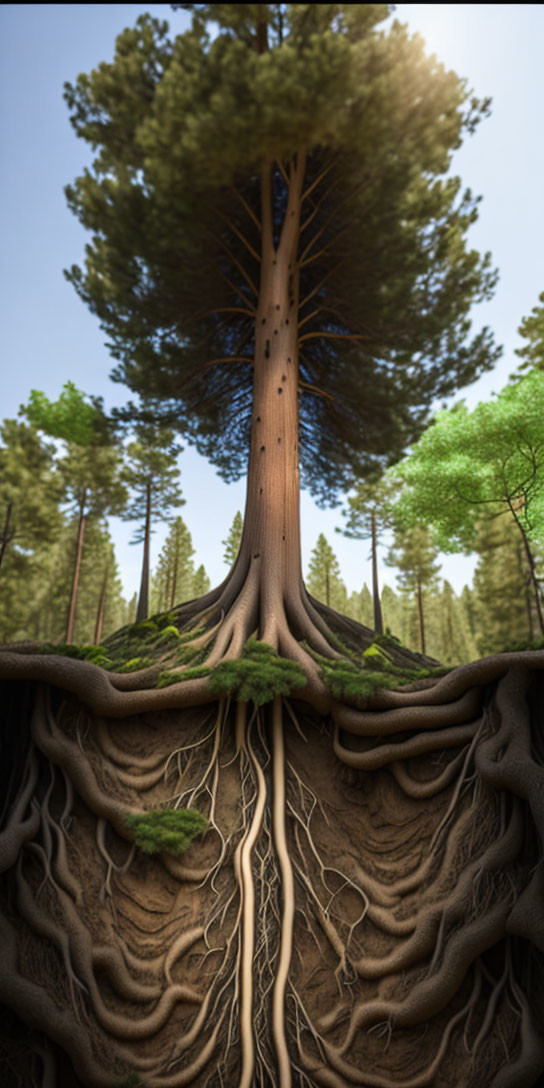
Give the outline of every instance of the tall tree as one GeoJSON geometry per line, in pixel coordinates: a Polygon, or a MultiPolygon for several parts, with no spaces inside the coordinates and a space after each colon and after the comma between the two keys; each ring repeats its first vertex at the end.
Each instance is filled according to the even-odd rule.
{"type": "Polygon", "coordinates": [[[323,534],[320,534],[310,557],[307,582],[307,587],[310,593],[329,607],[340,611],[344,609],[347,601],[347,595],[346,588],[342,580],[338,560],[332,548],[323,534]]]}
{"type": "Polygon", "coordinates": [[[60,482],[54,471],[54,446],[45,443],[35,428],[19,420],[5,419],[0,428],[0,562],[0,575],[5,571],[5,560],[15,552],[14,559],[24,566],[24,554],[35,548],[42,541],[51,539],[59,520],[58,505],[61,493],[60,482]]]}
{"type": "Polygon", "coordinates": [[[532,641],[538,630],[538,621],[532,589],[530,573],[521,538],[508,511],[500,511],[494,518],[489,517],[479,521],[475,549],[479,557],[474,576],[474,619],[478,649],[481,655],[500,651],[517,642],[532,641]]]}
{"type": "Polygon", "coordinates": [[[73,639],[85,530],[88,518],[100,519],[107,514],[121,513],[126,501],[126,490],[120,478],[120,453],[99,398],[92,398],[89,404],[84,394],[70,381],[65,384],[57,402],[51,402],[42,392],[33,390],[23,411],[32,424],[48,434],[65,442],[65,455],[57,462],[64,489],[64,499],[77,521],[77,538],[65,638],[68,643],[73,639]]]}
{"type": "Polygon", "coordinates": [[[397,515],[403,518],[406,525],[429,524],[434,526],[437,542],[443,551],[473,550],[480,518],[495,516],[498,506],[508,512],[519,533],[529,572],[540,631],[544,635],[544,601],[535,562],[533,541],[544,534],[544,426],[542,408],[544,401],[544,371],[533,370],[525,377],[507,386],[493,400],[481,403],[471,412],[461,403],[449,411],[441,411],[404,462],[393,471],[408,485],[396,506],[397,515]]]}
{"type": "Polygon", "coordinates": [[[193,580],[192,597],[200,597],[206,594],[210,589],[210,579],[206,572],[204,565],[200,564],[194,574],[193,580]]]}
{"type": "Polygon", "coordinates": [[[172,507],[181,507],[184,503],[178,482],[180,474],[177,459],[181,447],[175,443],[173,432],[149,422],[142,422],[137,425],[135,440],[127,445],[127,463],[124,470],[124,480],[132,490],[131,498],[122,515],[125,520],[138,520],[139,524],[132,538],[134,544],[143,543],[142,568],[136,622],[147,619],[149,604],[150,544],[154,520],[169,518],[172,507]]]}
{"type": "Polygon", "coordinates": [[[438,549],[433,545],[429,532],[425,529],[417,526],[410,529],[396,528],[393,544],[386,559],[387,564],[396,567],[399,573],[397,577],[400,586],[404,592],[414,596],[417,606],[420,648],[422,654],[426,653],[424,597],[428,591],[437,588],[437,577],[440,567],[437,561],[438,549]]]}
{"type": "Polygon", "coordinates": [[[425,55],[422,41],[397,22],[384,34],[378,25],[389,13],[388,5],[197,5],[183,5],[193,13],[192,29],[171,40],[167,25],[145,15],[118,37],[114,59],[65,87],[73,128],[96,150],[93,167],[66,189],[70,208],[93,234],[84,268],[72,267],[67,276],[101,322],[118,364],[114,378],[162,404],[162,415],[187,435],[228,480],[244,471],[249,446],[249,468],[242,544],[233,575],[217,592],[217,604],[226,616],[246,584],[240,639],[258,626],[265,637],[290,642],[289,624],[324,650],[302,585],[299,520],[299,451],[305,485],[326,502],[355,475],[380,470],[420,433],[433,401],[472,381],[498,357],[487,329],[469,341],[469,312],[473,302],[489,297],[495,281],[488,259],[467,248],[466,235],[477,214],[477,200],[448,174],[453,151],[487,111],[459,78],[425,55]]]}
{"type": "Polygon", "coordinates": [[[378,544],[385,530],[391,527],[393,523],[392,502],[394,495],[398,489],[398,484],[387,476],[383,476],[379,481],[366,483],[362,481],[357,484],[354,494],[348,498],[348,508],[342,513],[347,520],[345,528],[336,530],[351,539],[370,539],[371,545],[370,557],[372,565],[372,586],[374,629],[377,634],[383,634],[383,619],[380,601],[377,554],[378,544]]]}
{"type": "Polygon", "coordinates": [[[226,539],[222,542],[224,546],[224,551],[223,558],[229,569],[233,567],[239,554],[243,530],[243,520],[241,512],[237,511],[235,515],[226,539]]]}
{"type": "Polygon", "coordinates": [[[152,581],[152,607],[159,611],[171,609],[177,602],[189,600],[193,597],[194,570],[193,557],[195,553],[190,532],[181,517],[177,517],[172,523],[160,554],[155,575],[152,581]]]}

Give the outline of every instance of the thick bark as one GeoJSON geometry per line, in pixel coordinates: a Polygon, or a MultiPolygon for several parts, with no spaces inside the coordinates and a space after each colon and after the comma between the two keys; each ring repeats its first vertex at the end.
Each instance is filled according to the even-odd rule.
{"type": "Polygon", "coordinates": [[[137,623],[146,619],[148,614],[149,584],[150,545],[151,503],[151,483],[146,484],[146,509],[144,535],[144,545],[141,580],[136,620],[137,623]]]}
{"type": "Polygon", "coordinates": [[[371,513],[371,540],[372,562],[372,584],[374,617],[374,628],[377,634],[383,634],[383,620],[380,600],[377,563],[377,543],[375,514],[373,510],[371,513]]]}
{"type": "Polygon", "coordinates": [[[81,561],[86,518],[85,513],[86,491],[84,490],[80,505],[75,565],[72,587],[71,598],[68,616],[65,640],[67,644],[72,642],[75,618],[81,561]]]}
{"type": "Polygon", "coordinates": [[[273,242],[270,169],[263,172],[262,242],[261,273],[257,318],[252,421],[244,528],[238,562],[247,570],[255,569],[259,586],[258,611],[264,622],[260,635],[266,641],[271,634],[269,627],[282,612],[289,595],[300,595],[302,584],[300,541],[298,441],[298,331],[299,271],[297,258],[304,159],[300,154],[296,164],[292,163],[287,209],[277,250],[273,242]]]}

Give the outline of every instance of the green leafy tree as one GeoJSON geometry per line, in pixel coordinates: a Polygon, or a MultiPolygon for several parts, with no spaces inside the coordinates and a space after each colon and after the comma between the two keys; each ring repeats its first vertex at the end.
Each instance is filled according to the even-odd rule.
{"type": "Polygon", "coordinates": [[[466,246],[467,233],[477,216],[477,199],[448,174],[452,154],[489,108],[473,97],[465,82],[424,53],[423,41],[396,22],[384,33],[379,25],[391,9],[386,5],[183,5],[193,14],[192,29],[171,39],[166,24],[145,15],[117,38],[114,59],[64,87],[74,131],[93,147],[94,164],[66,190],[69,206],[92,235],[85,264],[66,275],[100,321],[117,362],[114,376],[138,395],[155,399],[164,419],[191,439],[229,481],[249,467],[244,530],[232,592],[234,597],[258,559],[259,579],[250,578],[255,604],[244,611],[250,620],[261,601],[285,601],[288,622],[306,608],[301,576],[299,514],[299,453],[305,484],[325,503],[359,475],[383,470],[421,432],[435,398],[447,396],[492,366],[498,354],[486,329],[469,339],[469,313],[474,302],[488,298],[496,281],[488,260],[466,246]]]}
{"type": "Polygon", "coordinates": [[[233,521],[226,539],[222,542],[224,546],[224,561],[230,569],[234,566],[240,550],[243,530],[243,519],[240,511],[236,511],[233,521]]]}
{"type": "Polygon", "coordinates": [[[384,475],[377,483],[360,481],[357,485],[354,494],[348,498],[348,509],[342,512],[346,522],[345,528],[335,530],[352,539],[370,539],[371,545],[373,616],[373,627],[377,634],[383,634],[383,619],[380,601],[377,558],[378,552],[378,545],[383,535],[384,530],[391,528],[393,523],[392,500],[398,489],[398,483],[384,475]]]}
{"type": "Polygon", "coordinates": [[[6,562],[22,574],[27,554],[44,541],[52,539],[59,521],[60,484],[54,470],[54,446],[45,443],[35,428],[21,421],[5,419],[0,428],[0,572],[5,578],[6,562]]]}
{"type": "Polygon", "coordinates": [[[480,518],[495,516],[498,506],[508,512],[519,533],[528,566],[540,631],[544,634],[544,620],[542,594],[534,558],[532,541],[542,539],[544,532],[544,426],[542,408],[544,401],[544,372],[533,370],[527,376],[508,386],[491,401],[481,403],[471,412],[462,404],[441,412],[413,449],[410,455],[395,471],[407,487],[396,506],[397,515],[408,525],[427,524],[433,525],[438,546],[445,552],[472,551],[475,545],[480,518]]]}
{"type": "Polygon", "coordinates": [[[63,483],[65,503],[77,519],[77,539],[65,639],[69,644],[73,639],[80,572],[86,523],[89,518],[99,519],[108,514],[118,514],[122,512],[127,497],[125,488],[120,478],[121,456],[113,437],[111,427],[103,411],[101,399],[93,398],[90,404],[72,382],[66,382],[57,402],[52,402],[41,392],[33,390],[23,411],[32,424],[54,438],[64,440],[66,453],[58,462],[58,470],[63,483]]]}
{"type": "Polygon", "coordinates": [[[433,545],[430,534],[426,529],[417,526],[410,529],[396,528],[394,536],[394,541],[386,559],[388,565],[396,567],[398,571],[397,579],[402,591],[414,597],[417,604],[417,611],[420,649],[422,654],[426,653],[424,597],[429,591],[437,588],[437,577],[440,567],[437,561],[438,549],[433,545]]]}
{"type": "Polygon", "coordinates": [[[332,548],[323,534],[320,534],[310,557],[307,582],[307,587],[310,593],[329,607],[340,611],[345,608],[347,597],[346,588],[341,578],[338,560],[332,548]]]}
{"type": "Polygon", "coordinates": [[[131,490],[131,497],[122,515],[125,520],[138,520],[140,523],[133,536],[132,543],[136,544],[143,543],[142,569],[136,618],[137,622],[147,618],[149,606],[150,545],[154,519],[167,520],[173,507],[179,507],[185,504],[178,482],[180,474],[176,459],[182,447],[175,443],[173,432],[149,422],[142,422],[137,425],[135,440],[126,446],[127,462],[124,471],[124,480],[131,490]]]}

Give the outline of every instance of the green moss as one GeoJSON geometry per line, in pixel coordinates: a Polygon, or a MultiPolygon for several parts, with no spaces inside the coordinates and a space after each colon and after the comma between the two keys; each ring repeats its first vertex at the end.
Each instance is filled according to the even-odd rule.
{"type": "Polygon", "coordinates": [[[196,809],[165,809],[161,810],[151,810],[145,813],[126,816],[126,824],[133,834],[137,846],[145,853],[152,854],[158,852],[163,852],[178,855],[184,852],[196,837],[205,833],[208,827],[208,822],[205,816],[196,809]]]}
{"type": "Polygon", "coordinates": [[[383,665],[387,666],[391,664],[391,660],[389,656],[382,647],[375,639],[370,646],[363,652],[363,659],[371,660],[374,665],[379,666],[383,665]]]}
{"type": "Polygon", "coordinates": [[[231,694],[243,702],[252,701],[257,705],[262,705],[273,700],[276,695],[288,695],[295,689],[306,685],[306,676],[301,666],[287,659],[279,657],[271,646],[251,639],[244,648],[242,656],[239,660],[223,662],[214,669],[210,676],[210,689],[218,695],[231,694]]]}
{"type": "Polygon", "coordinates": [[[159,679],[156,686],[158,688],[162,688],[172,684],[198,678],[209,675],[211,670],[204,666],[196,666],[196,667],[184,669],[183,671],[167,670],[162,671],[159,675],[159,679]]]}
{"type": "Polygon", "coordinates": [[[156,640],[157,644],[159,644],[173,640],[177,642],[179,641],[180,637],[179,631],[172,625],[167,625],[159,633],[156,640]]]}
{"type": "Polygon", "coordinates": [[[446,674],[450,669],[440,667],[430,668],[405,669],[395,666],[384,652],[373,643],[362,656],[361,666],[349,661],[333,661],[320,658],[320,675],[327,688],[336,698],[365,699],[378,690],[389,689],[397,689],[415,680],[431,677],[439,677],[446,674]]]}
{"type": "Polygon", "coordinates": [[[153,663],[151,658],[135,657],[118,666],[116,670],[121,673],[126,673],[141,670],[153,664],[153,663]]]}

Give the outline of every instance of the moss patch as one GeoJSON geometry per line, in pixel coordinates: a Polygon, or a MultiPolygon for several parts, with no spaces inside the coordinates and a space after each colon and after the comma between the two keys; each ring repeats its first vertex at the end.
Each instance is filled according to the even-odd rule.
{"type": "Polygon", "coordinates": [[[272,647],[265,643],[250,639],[244,648],[241,659],[221,663],[210,673],[210,689],[218,695],[235,695],[238,700],[244,702],[252,701],[259,706],[271,701],[277,695],[288,695],[295,689],[306,685],[306,676],[301,666],[287,659],[278,656],[272,647]]]}
{"type": "Polygon", "coordinates": [[[205,833],[208,827],[208,822],[205,816],[196,809],[166,809],[162,810],[151,810],[145,813],[126,816],[126,823],[133,834],[136,845],[145,853],[150,854],[162,852],[178,855],[184,852],[196,837],[205,833]]]}

